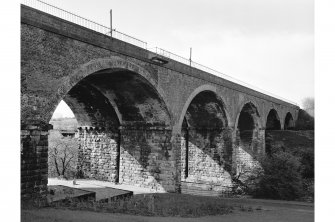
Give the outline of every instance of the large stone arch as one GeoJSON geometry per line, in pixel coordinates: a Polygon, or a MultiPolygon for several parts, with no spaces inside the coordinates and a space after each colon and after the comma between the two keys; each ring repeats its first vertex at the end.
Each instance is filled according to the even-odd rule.
{"type": "Polygon", "coordinates": [[[265,152],[267,155],[271,155],[273,153],[273,149],[272,144],[275,136],[276,137],[278,135],[278,131],[281,130],[281,126],[282,126],[280,119],[280,118],[276,109],[273,108],[269,110],[266,118],[265,131],[265,152]]]}
{"type": "Polygon", "coordinates": [[[284,130],[290,130],[294,129],[295,124],[294,124],[295,122],[292,114],[290,113],[292,112],[288,112],[285,114],[284,123],[283,121],[284,126],[284,130]]]}
{"type": "MultiPolygon", "coordinates": [[[[165,96],[163,90],[159,88],[153,74],[139,66],[114,56],[113,59],[98,59],[85,64],[66,79],[62,88],[57,96],[66,98],[70,95],[69,101],[73,100],[74,107],[78,107],[79,111],[90,111],[91,105],[96,105],[92,103],[85,104],[84,98],[79,97],[84,91],[75,89],[79,87],[90,89],[91,93],[99,92],[99,97],[94,97],[96,101],[103,100],[111,107],[115,107],[113,116],[119,120],[117,127],[103,127],[84,129],[80,128],[78,137],[80,141],[80,153],[83,158],[84,162],[79,168],[82,176],[107,181],[136,185],[138,180],[158,190],[175,191],[175,186],[173,178],[174,168],[173,150],[171,143],[171,114],[165,100],[165,96]],[[107,158],[111,161],[99,161],[107,158]],[[117,153],[110,158],[110,153],[117,153]],[[129,168],[138,170],[132,172],[129,168]],[[105,171],[105,167],[112,170],[105,171]]],[[[99,121],[94,112],[91,122],[98,122],[103,124],[105,122],[99,121]]],[[[90,121],[79,121],[85,123],[90,121]]]]}
{"type": "Polygon", "coordinates": [[[262,123],[261,117],[259,113],[260,108],[259,107],[257,103],[251,100],[248,100],[240,104],[238,110],[234,124],[234,130],[237,130],[238,128],[238,123],[241,112],[243,108],[246,104],[252,104],[252,106],[256,108],[257,113],[257,117],[253,119],[257,124],[258,129],[260,129],[264,128],[264,127],[262,123]]]}
{"type": "Polygon", "coordinates": [[[171,109],[164,91],[158,84],[154,74],[139,65],[129,61],[117,56],[110,56],[112,57],[95,59],[83,64],[78,68],[76,69],[65,78],[60,85],[55,95],[51,98],[49,104],[53,107],[49,108],[50,112],[44,114],[43,119],[46,123],[50,120],[53,113],[57,107],[59,103],[72,88],[82,80],[87,77],[99,71],[108,69],[121,70],[125,70],[133,72],[139,75],[145,79],[152,87],[156,92],[159,97],[164,104],[167,111],[171,120],[171,109]]]}
{"type": "MultiPolygon", "coordinates": [[[[114,56],[109,58],[96,59],[84,64],[66,76],[57,81],[58,89],[54,91],[54,95],[48,101],[47,105],[38,109],[39,115],[29,117],[38,119],[44,124],[49,122],[57,106],[62,99],[70,106],[80,123],[78,130],[78,156],[86,161],[79,166],[81,176],[107,181],[125,183],[135,185],[139,180],[158,190],[175,191],[176,187],[174,178],[175,166],[174,152],[171,142],[171,128],[172,124],[170,108],[166,101],[167,97],[164,92],[158,85],[157,76],[139,65],[119,57],[114,56]],[[147,111],[146,116],[157,114],[156,110],[162,109],[164,124],[152,122],[138,121],[130,115],[127,120],[134,121],[125,126],[119,126],[125,118],[117,102],[110,99],[109,95],[92,83],[102,75],[117,76],[134,76],[134,81],[131,86],[141,82],[141,94],[131,100],[134,101],[138,98],[142,99],[148,95],[153,102],[154,106],[148,107],[143,106],[137,112],[141,114],[147,111]],[[136,172],[130,171],[129,168],[138,170],[136,172]],[[155,107],[157,100],[160,106],[155,107]],[[89,101],[85,101],[85,97],[89,97],[89,101]],[[108,73],[100,73],[107,70],[108,73]],[[149,91],[150,94],[142,94],[149,91]]],[[[32,148],[37,142],[32,141],[30,132],[21,131],[23,152],[22,161],[33,157],[38,162],[38,156],[33,156],[32,148]]],[[[47,154],[43,161],[43,165],[33,165],[42,170],[36,174],[44,178],[34,180],[33,183],[40,184],[46,189],[48,175],[47,154]]],[[[39,141],[43,146],[43,153],[48,153],[48,130],[40,127],[30,126],[43,135],[39,141]]],[[[32,181],[23,179],[23,184],[30,188],[32,181]]],[[[128,99],[136,94],[136,89],[131,88],[127,91],[133,90],[132,95],[124,95],[128,99]]],[[[123,84],[128,79],[122,79],[123,84]]],[[[25,123],[26,117],[21,121],[25,123]]],[[[114,91],[120,89],[116,87],[114,91]]],[[[138,103],[143,104],[143,100],[138,103]]]]}
{"type": "Polygon", "coordinates": [[[282,125],[281,122],[280,118],[276,109],[273,108],[269,110],[267,116],[266,114],[266,118],[265,129],[268,130],[280,130],[282,125]]]}
{"type": "Polygon", "coordinates": [[[186,102],[180,118],[183,122],[177,127],[182,127],[181,132],[181,182],[182,186],[181,191],[187,193],[195,187],[200,186],[200,189],[207,189],[208,183],[211,183],[213,178],[217,178],[211,186],[214,186],[213,191],[225,189],[231,185],[232,147],[232,132],[229,126],[230,122],[225,104],[222,99],[218,94],[216,88],[210,85],[203,85],[193,91],[186,102]]]}
{"type": "Polygon", "coordinates": [[[233,157],[234,169],[235,173],[239,176],[240,181],[247,181],[249,177],[253,175],[254,170],[260,166],[257,160],[258,156],[263,154],[264,150],[264,130],[261,124],[261,117],[259,113],[258,108],[253,102],[247,101],[240,106],[238,115],[236,119],[235,126],[233,157]]]}
{"type": "Polygon", "coordinates": [[[216,87],[209,85],[206,84],[198,87],[194,90],[192,92],[188,97],[185,103],[179,116],[178,122],[175,127],[174,130],[176,132],[181,132],[182,126],[184,119],[186,113],[189,106],[194,98],[200,93],[206,91],[210,91],[214,93],[219,101],[223,104],[224,112],[225,110],[226,117],[228,121],[228,126],[230,126],[232,121],[231,120],[231,116],[226,106],[227,106],[227,103],[225,99],[221,96],[219,94],[216,87]]]}

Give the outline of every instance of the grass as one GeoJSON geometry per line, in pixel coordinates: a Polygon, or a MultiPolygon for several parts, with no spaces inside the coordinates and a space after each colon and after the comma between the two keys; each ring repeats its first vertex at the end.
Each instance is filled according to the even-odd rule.
{"type": "MultiPolygon", "coordinates": [[[[234,209],[233,205],[228,205],[225,200],[218,197],[210,197],[196,196],[181,194],[166,193],[162,194],[147,194],[135,195],[130,198],[114,201],[107,203],[92,201],[80,201],[69,198],[65,201],[61,202],[51,203],[48,207],[59,209],[81,210],[88,211],[111,213],[119,213],[146,216],[163,216],[196,217],[212,215],[220,215],[232,213],[234,209]]],[[[238,206],[241,211],[253,211],[251,207],[238,206]]]]}

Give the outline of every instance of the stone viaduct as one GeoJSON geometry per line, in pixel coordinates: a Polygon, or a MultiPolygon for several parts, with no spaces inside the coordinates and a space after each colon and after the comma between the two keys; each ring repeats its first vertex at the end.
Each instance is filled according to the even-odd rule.
{"type": "Polygon", "coordinates": [[[219,192],[229,188],[232,182],[231,177],[240,171],[254,167],[257,163],[257,157],[265,153],[265,130],[283,130],[293,128],[298,114],[299,107],[170,59],[166,58],[167,64],[161,64],[152,60],[155,54],[147,50],[102,34],[23,5],[21,9],[21,197],[28,197],[34,192],[45,193],[48,179],[48,131],[51,127],[49,123],[54,111],[61,100],[65,101],[73,111],[80,126],[77,131],[79,159],[78,171],[84,177],[151,188],[171,192],[186,192],[188,187],[194,186],[219,192]]]}

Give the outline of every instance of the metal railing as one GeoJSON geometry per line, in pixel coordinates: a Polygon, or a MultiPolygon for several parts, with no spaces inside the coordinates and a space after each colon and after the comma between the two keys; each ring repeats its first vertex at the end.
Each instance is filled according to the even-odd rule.
{"type": "MultiPolygon", "coordinates": [[[[82,17],[70,12],[57,7],[45,2],[38,0],[22,0],[22,4],[26,5],[52,15],[58,17],[76,24],[106,35],[111,36],[111,31],[110,27],[107,27],[90,20],[82,17]]],[[[112,31],[112,37],[146,49],[147,47],[147,43],[143,41],[129,35],[123,33],[114,29],[112,31]]]]}
{"type": "Polygon", "coordinates": [[[47,3],[40,0],[22,0],[22,4],[26,5],[44,12],[71,22],[98,32],[137,46],[148,50],[159,55],[179,62],[223,78],[235,83],[239,84],[262,93],[295,105],[299,105],[294,102],[273,94],[271,93],[249,84],[218,71],[178,55],[163,49],[156,47],[148,48],[147,42],[141,40],[121,32],[114,29],[112,31],[112,36],[111,34],[111,30],[110,28],[92,21],[60,8],[47,3]]]}
{"type": "Polygon", "coordinates": [[[173,53],[163,49],[156,47],[148,49],[149,50],[156,53],[157,54],[165,57],[182,63],[193,67],[198,69],[212,74],[238,84],[249,88],[257,91],[266,95],[272,96],[273,97],[284,101],[298,106],[298,104],[292,101],[286,99],[274,94],[242,81],[230,76],[218,71],[208,67],[200,64],[191,60],[173,53]]]}

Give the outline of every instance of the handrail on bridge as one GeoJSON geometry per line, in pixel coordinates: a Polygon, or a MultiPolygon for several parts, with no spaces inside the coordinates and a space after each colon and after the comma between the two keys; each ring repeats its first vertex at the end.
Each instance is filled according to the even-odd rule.
{"type": "Polygon", "coordinates": [[[148,48],[147,42],[141,40],[116,30],[116,29],[111,30],[111,28],[97,23],[88,19],[82,17],[68,11],[62,9],[40,0],[22,0],[22,4],[26,5],[39,10],[63,19],[98,32],[129,43],[145,49],[164,57],[174,60],[201,70],[212,74],[226,79],[230,81],[244,86],[259,92],[298,106],[298,104],[294,102],[268,92],[225,74],[208,67],[200,64],[188,59],[158,47],[148,48]]]}

